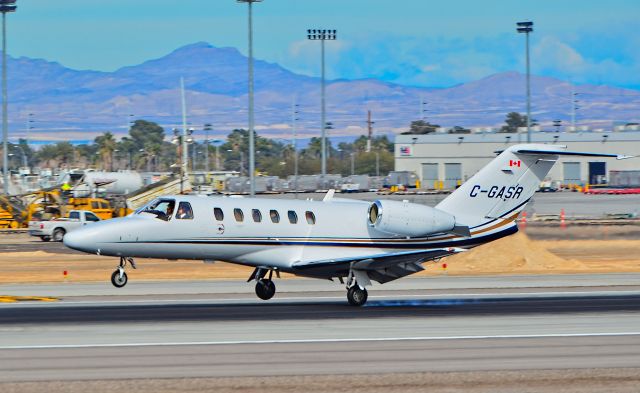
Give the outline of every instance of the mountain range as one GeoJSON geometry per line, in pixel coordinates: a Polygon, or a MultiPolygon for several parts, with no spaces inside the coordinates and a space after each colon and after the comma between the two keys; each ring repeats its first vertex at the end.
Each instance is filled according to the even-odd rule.
{"type": "MultiPolygon", "coordinates": [[[[125,134],[130,121],[140,118],[155,121],[169,129],[181,124],[180,78],[184,77],[188,122],[198,130],[205,123],[212,123],[214,130],[211,135],[226,135],[231,129],[247,127],[247,59],[236,48],[221,48],[202,42],[179,48],[163,57],[110,72],[70,69],[56,62],[24,57],[8,59],[9,114],[11,138],[25,137],[27,129],[27,114],[31,113],[32,127],[29,138],[33,140],[90,140],[100,133],[108,130],[120,136],[125,134]]],[[[489,127],[499,126],[509,111],[525,112],[525,76],[517,72],[506,72],[447,88],[429,88],[399,85],[374,79],[327,81],[327,121],[333,123],[332,136],[353,136],[365,133],[367,113],[371,109],[375,132],[389,134],[406,130],[410,122],[422,118],[442,126],[489,127]]],[[[569,125],[573,98],[577,98],[576,124],[601,127],[640,120],[640,91],[601,85],[575,85],[554,78],[532,75],[532,117],[544,125],[558,119],[569,125]]],[[[318,135],[320,123],[320,78],[296,74],[277,64],[255,59],[255,77],[256,131],[270,137],[287,138],[291,135],[292,110],[295,99],[298,133],[303,137],[318,135]]]]}

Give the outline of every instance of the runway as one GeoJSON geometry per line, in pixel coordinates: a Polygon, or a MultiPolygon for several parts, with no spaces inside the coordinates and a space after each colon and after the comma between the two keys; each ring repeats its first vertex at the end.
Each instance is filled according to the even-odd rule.
{"type": "Polygon", "coordinates": [[[401,284],[373,289],[367,306],[359,309],[346,305],[343,294],[329,283],[307,280],[282,280],[278,297],[266,303],[250,296],[248,283],[226,282],[219,289],[203,292],[203,283],[138,283],[121,296],[105,296],[116,291],[98,283],[63,287],[57,294],[45,286],[1,286],[0,292],[40,291],[63,296],[55,303],[17,303],[0,305],[0,383],[27,381],[61,381],[178,378],[195,378],[373,374],[508,371],[535,373],[545,370],[605,369],[640,368],[640,291],[636,275],[600,275],[596,277],[576,276],[538,276],[430,279],[408,279],[404,291],[401,284]],[[81,297],[82,292],[95,294],[81,297]]]}

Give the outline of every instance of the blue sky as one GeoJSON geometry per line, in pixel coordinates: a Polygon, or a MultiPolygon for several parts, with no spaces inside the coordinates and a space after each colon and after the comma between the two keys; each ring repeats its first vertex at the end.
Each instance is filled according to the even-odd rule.
{"type": "MultiPolygon", "coordinates": [[[[466,82],[498,72],[524,69],[524,37],[515,33],[515,21],[530,19],[536,23],[532,38],[532,71],[537,74],[555,77],[579,83],[605,84],[640,89],[640,0],[541,0],[535,1],[482,0],[434,1],[422,0],[265,0],[254,6],[255,57],[278,63],[293,71],[309,75],[319,75],[319,43],[306,40],[306,28],[334,28],[338,30],[338,41],[327,43],[327,71],[330,78],[374,78],[410,85],[445,87],[466,82]]],[[[9,53],[14,56],[26,56],[58,61],[71,68],[109,71],[164,55],[180,46],[199,41],[207,41],[216,46],[234,46],[247,53],[246,5],[228,0],[18,0],[18,12],[9,16],[9,53]]]]}

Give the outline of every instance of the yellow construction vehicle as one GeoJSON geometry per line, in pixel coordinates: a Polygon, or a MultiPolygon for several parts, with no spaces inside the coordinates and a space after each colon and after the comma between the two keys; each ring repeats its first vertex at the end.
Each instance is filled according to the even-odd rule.
{"type": "Polygon", "coordinates": [[[105,199],[99,198],[70,198],[66,206],[66,211],[75,210],[83,210],[92,212],[103,220],[110,219],[114,217],[114,211],[109,201],[105,199]]]}

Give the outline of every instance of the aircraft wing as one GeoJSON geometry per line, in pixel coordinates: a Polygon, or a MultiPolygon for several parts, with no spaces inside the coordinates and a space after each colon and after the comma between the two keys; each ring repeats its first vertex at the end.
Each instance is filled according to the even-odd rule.
{"type": "Polygon", "coordinates": [[[438,248],[440,249],[416,250],[355,257],[297,262],[292,265],[297,274],[315,277],[333,277],[346,276],[350,268],[362,272],[366,272],[370,279],[383,283],[387,282],[424,270],[422,263],[468,250],[457,248],[438,248]]]}

